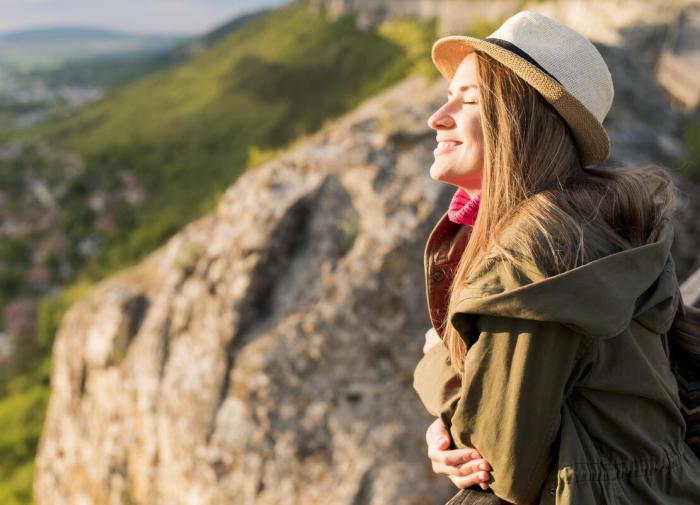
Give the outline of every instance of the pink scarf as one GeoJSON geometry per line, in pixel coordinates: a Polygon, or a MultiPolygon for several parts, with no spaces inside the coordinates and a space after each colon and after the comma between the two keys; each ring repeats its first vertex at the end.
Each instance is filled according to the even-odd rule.
{"type": "Polygon", "coordinates": [[[480,193],[471,198],[470,197],[466,190],[460,187],[454,194],[451,200],[448,211],[448,219],[454,223],[461,224],[467,224],[473,227],[478,213],[480,201],[480,193]]]}

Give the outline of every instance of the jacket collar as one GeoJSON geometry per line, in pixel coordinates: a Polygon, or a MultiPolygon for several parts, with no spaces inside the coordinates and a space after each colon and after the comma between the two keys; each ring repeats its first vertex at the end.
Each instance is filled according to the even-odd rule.
{"type": "Polygon", "coordinates": [[[600,338],[609,338],[619,334],[634,320],[655,333],[665,333],[672,323],[679,300],[678,285],[673,261],[670,251],[674,233],[672,223],[667,219],[661,223],[658,238],[655,242],[608,255],[557,275],[547,277],[529,261],[530,268],[516,271],[515,267],[505,260],[496,258],[490,261],[473,281],[460,288],[460,301],[455,313],[492,315],[548,321],[556,321],[584,334],[600,338]]]}

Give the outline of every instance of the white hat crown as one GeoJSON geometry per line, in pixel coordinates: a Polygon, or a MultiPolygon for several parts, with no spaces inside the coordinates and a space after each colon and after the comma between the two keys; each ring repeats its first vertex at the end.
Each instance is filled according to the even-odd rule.
{"type": "Polygon", "coordinates": [[[568,92],[579,100],[602,123],[612,104],[614,96],[614,88],[612,78],[606,63],[594,45],[580,33],[567,26],[539,13],[528,11],[521,11],[508,19],[495,31],[484,40],[492,42],[503,41],[511,44],[531,58],[539,67],[557,80],[568,92]]]}

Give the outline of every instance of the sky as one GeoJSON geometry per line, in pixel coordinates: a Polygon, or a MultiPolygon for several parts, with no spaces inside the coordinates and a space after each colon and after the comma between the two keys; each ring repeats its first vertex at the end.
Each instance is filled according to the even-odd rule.
{"type": "Polygon", "coordinates": [[[80,0],[0,0],[0,33],[22,29],[52,26],[86,26],[113,29],[135,33],[152,33],[194,35],[203,33],[244,13],[280,5],[289,2],[287,0],[80,0]]]}

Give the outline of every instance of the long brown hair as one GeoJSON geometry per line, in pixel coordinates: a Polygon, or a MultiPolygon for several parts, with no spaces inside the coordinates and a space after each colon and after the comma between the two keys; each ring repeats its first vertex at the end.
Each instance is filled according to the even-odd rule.
{"type": "Polygon", "coordinates": [[[660,166],[650,165],[614,172],[582,168],[572,132],[557,111],[532,87],[509,69],[484,53],[477,52],[477,72],[480,84],[481,120],[484,142],[484,165],[479,212],[467,245],[456,269],[450,292],[447,318],[443,323],[445,343],[449,349],[453,365],[461,374],[467,346],[449,320],[458,302],[455,286],[464,286],[487,255],[496,254],[524,268],[522,257],[532,258],[547,276],[563,272],[602,256],[606,253],[592,248],[594,234],[616,251],[638,246],[656,240],[657,225],[672,213],[676,202],[676,189],[667,171],[660,166]],[[517,217],[518,229],[530,231],[509,238],[510,247],[505,247],[498,238],[505,226],[517,217]]]}

